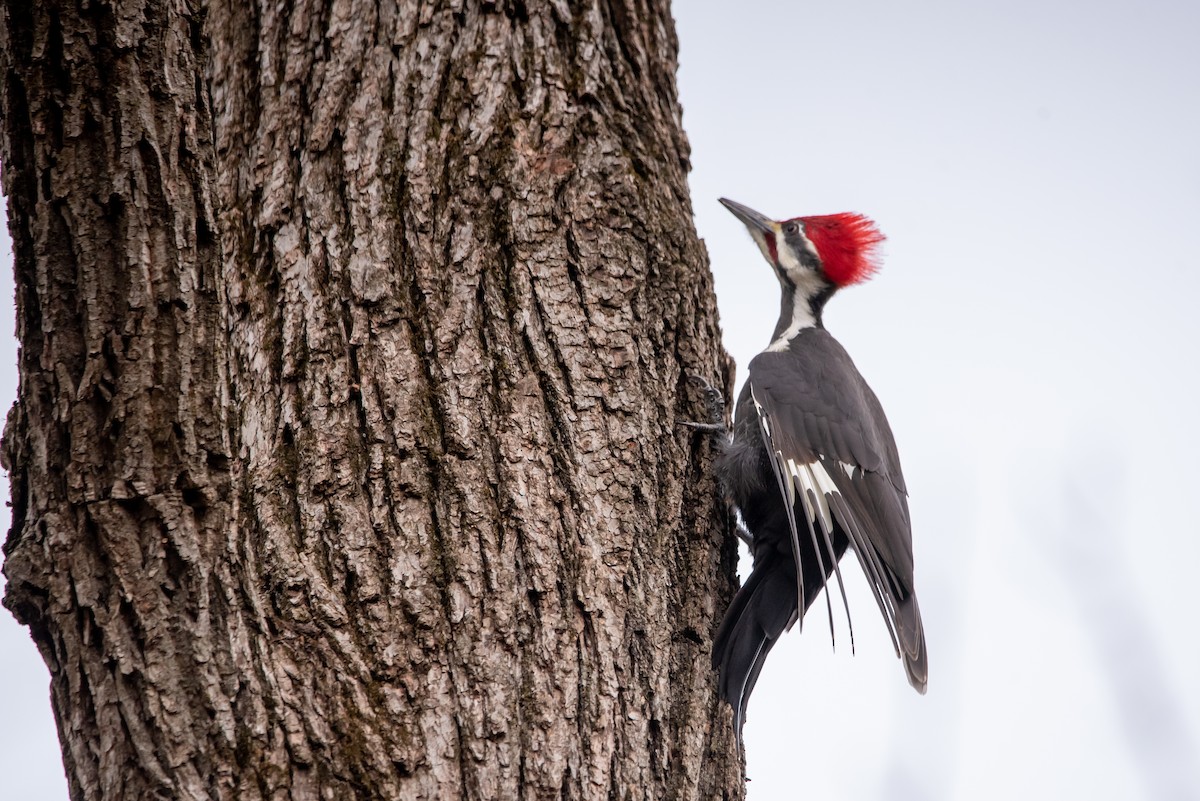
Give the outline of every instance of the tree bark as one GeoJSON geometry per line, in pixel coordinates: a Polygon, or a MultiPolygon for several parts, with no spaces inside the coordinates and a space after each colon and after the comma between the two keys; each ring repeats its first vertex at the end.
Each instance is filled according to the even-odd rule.
{"type": "Polygon", "coordinates": [[[708,442],[676,424],[705,414],[689,372],[730,384],[705,253],[694,232],[686,186],[688,156],[674,80],[677,46],[666,0],[412,2],[214,0],[206,10],[179,0],[8,0],[1,35],[4,181],[15,248],[21,387],[4,435],[4,460],[12,475],[13,526],[5,545],[6,605],[29,628],[47,663],[72,798],[255,799],[700,799],[742,797],[742,776],[727,709],[716,701],[709,657],[715,616],[729,599],[735,555],[729,517],[710,476],[708,442]]]}

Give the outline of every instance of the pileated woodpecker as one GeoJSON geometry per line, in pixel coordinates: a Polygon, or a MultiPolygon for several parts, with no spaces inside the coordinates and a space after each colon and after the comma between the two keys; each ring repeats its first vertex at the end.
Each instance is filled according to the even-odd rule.
{"type": "MultiPolygon", "coordinates": [[[[877,267],[875,250],[884,238],[869,218],[849,213],[775,221],[739,203],[722,198],[720,202],[744,223],[778,277],[782,290],[781,313],[768,348],[750,361],[748,378],[737,402],[733,435],[726,440],[715,464],[721,484],[738,511],[753,553],[753,571],[728,608],[714,641],[713,664],[719,671],[719,694],[733,707],[739,740],[748,700],[770,649],[782,633],[803,616],[831,575],[835,575],[847,617],[849,612],[838,562],[848,548],[853,550],[871,588],[912,686],[924,694],[928,678],[923,626],[914,590],[913,557],[907,493],[893,436],[880,403],[840,344],[824,329],[821,312],[837,289],[867,279],[877,267]]],[[[708,387],[713,424],[695,426],[724,433],[724,404],[716,390],[708,387]]],[[[830,629],[833,635],[832,602],[826,592],[830,629]]]]}

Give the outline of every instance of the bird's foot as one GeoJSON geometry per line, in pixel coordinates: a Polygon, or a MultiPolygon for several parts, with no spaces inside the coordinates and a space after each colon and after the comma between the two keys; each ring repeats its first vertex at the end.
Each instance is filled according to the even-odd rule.
{"type": "Polygon", "coordinates": [[[677,425],[690,428],[697,431],[716,433],[721,433],[727,430],[723,424],[707,423],[703,423],[692,421],[677,421],[677,425]]]}
{"type": "Polygon", "coordinates": [[[702,377],[689,373],[688,378],[691,382],[699,385],[704,393],[704,401],[709,418],[709,422],[704,423],[691,421],[678,421],[678,425],[688,427],[694,430],[719,434],[727,434],[726,419],[726,410],[724,397],[720,390],[715,387],[702,377]]]}
{"type": "Polygon", "coordinates": [[[740,519],[736,522],[735,531],[736,536],[741,540],[753,551],[754,543],[754,536],[740,519]]]}

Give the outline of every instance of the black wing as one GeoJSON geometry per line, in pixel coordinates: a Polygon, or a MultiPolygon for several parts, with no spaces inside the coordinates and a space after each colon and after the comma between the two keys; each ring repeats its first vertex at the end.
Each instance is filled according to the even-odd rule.
{"type": "MultiPolygon", "coordinates": [[[[843,348],[824,329],[810,329],[795,337],[787,350],[763,352],[750,362],[748,379],[761,430],[779,486],[788,507],[793,551],[800,577],[800,537],[810,538],[819,560],[824,552],[832,558],[835,526],[845,533],[865,574],[913,686],[923,693],[928,675],[923,630],[913,587],[913,557],[906,489],[892,432],[879,402],[843,348]]],[[[802,584],[797,589],[801,610],[804,596],[802,584]]]]}

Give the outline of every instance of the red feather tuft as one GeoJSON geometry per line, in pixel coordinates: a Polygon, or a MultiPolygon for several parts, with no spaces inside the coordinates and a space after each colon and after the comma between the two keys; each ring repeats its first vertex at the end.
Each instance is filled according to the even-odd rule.
{"type": "Polygon", "coordinates": [[[836,285],[844,286],[867,280],[879,267],[878,247],[886,239],[871,219],[856,213],[844,212],[830,215],[810,216],[798,218],[805,225],[805,233],[818,252],[826,276],[836,285]]]}

